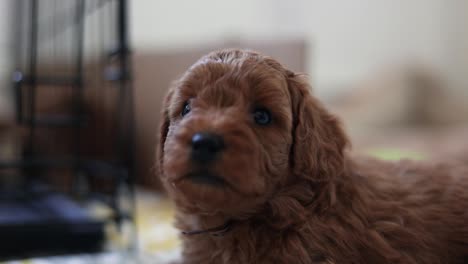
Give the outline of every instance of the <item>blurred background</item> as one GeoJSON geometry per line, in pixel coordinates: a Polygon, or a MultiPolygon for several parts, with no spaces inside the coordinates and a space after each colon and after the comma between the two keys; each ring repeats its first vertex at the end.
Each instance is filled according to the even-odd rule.
{"type": "MultiPolygon", "coordinates": [[[[92,219],[101,219],[96,225],[98,237],[107,246],[97,252],[131,252],[137,255],[125,260],[112,254],[35,258],[39,255],[58,255],[58,253],[37,253],[7,258],[64,263],[112,262],[127,263],[140,262],[161,263],[178,255],[177,231],[171,228],[173,209],[162,193],[154,165],[157,130],[161,102],[170,83],[206,52],[222,48],[244,48],[257,50],[275,58],[294,71],[307,73],[310,77],[313,93],[341,118],[353,143],[352,153],[370,155],[389,160],[405,158],[424,160],[468,153],[468,2],[439,0],[390,1],[384,0],[324,1],[296,0],[239,0],[235,1],[203,0],[133,0],[0,0],[0,123],[0,160],[21,160],[20,172],[12,172],[12,166],[0,162],[0,185],[5,197],[11,197],[11,190],[37,189],[36,177],[23,175],[38,174],[37,159],[71,157],[74,165],[67,171],[40,167],[39,182],[60,195],[73,196],[73,200],[92,219]],[[70,129],[38,128],[31,135],[31,120],[44,114],[55,117],[54,122],[63,121],[63,112],[78,118],[86,116],[86,125],[72,125],[70,129]],[[96,174],[114,175],[107,177],[94,177],[96,161],[118,168],[96,174]],[[24,105],[18,108],[18,89],[24,89],[20,97],[27,102],[36,97],[32,108],[24,105]],[[76,199],[76,190],[85,185],[84,198],[76,199]],[[88,159],[94,161],[92,169],[83,171],[88,159]],[[128,204],[116,206],[123,196],[128,204]],[[127,147],[132,156],[120,155],[127,147]],[[20,108],[25,117],[17,117],[20,108]],[[34,18],[33,5],[38,9],[34,18]]],[[[0,227],[2,218],[11,220],[12,204],[0,201],[0,227]]],[[[0,253],[6,249],[0,242],[0,253]]]]}
{"type": "MultiPolygon", "coordinates": [[[[385,1],[357,0],[344,2],[340,1],[310,1],[306,0],[284,1],[253,1],[243,0],[234,2],[201,0],[195,2],[181,1],[162,2],[156,1],[133,1],[132,6],[132,38],[136,60],[151,53],[156,57],[164,54],[177,62],[164,64],[162,58],[156,60],[169,67],[181,62],[172,56],[227,46],[236,46],[257,49],[277,58],[294,70],[305,72],[309,74],[315,95],[329,104],[331,109],[341,116],[355,142],[355,150],[373,148],[381,145],[396,146],[394,140],[407,132],[408,140],[401,136],[405,143],[397,146],[413,151],[432,152],[433,149],[422,149],[415,141],[437,144],[436,139],[444,141],[439,135],[433,138],[424,138],[427,134],[437,133],[464,124],[468,118],[468,112],[465,104],[468,93],[468,80],[465,76],[468,69],[468,3],[464,1],[444,1],[440,0],[420,1],[385,1]]],[[[137,79],[136,89],[142,88],[137,79]]]]}

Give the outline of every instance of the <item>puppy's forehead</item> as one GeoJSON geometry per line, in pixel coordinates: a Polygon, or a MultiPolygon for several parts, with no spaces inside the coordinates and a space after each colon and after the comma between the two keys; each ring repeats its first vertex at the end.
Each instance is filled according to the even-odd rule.
{"type": "Polygon", "coordinates": [[[182,86],[189,86],[193,92],[198,92],[208,89],[224,89],[228,92],[239,92],[249,97],[254,97],[266,92],[276,94],[280,96],[288,95],[286,78],[283,69],[280,64],[270,59],[266,60],[260,57],[256,56],[220,57],[206,56],[201,59],[191,66],[184,76],[181,79],[182,86]]]}

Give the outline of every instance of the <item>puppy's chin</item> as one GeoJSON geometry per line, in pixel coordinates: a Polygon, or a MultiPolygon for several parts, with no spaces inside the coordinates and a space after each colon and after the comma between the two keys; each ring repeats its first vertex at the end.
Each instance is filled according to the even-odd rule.
{"type": "Polygon", "coordinates": [[[180,176],[172,175],[164,180],[165,187],[176,202],[177,206],[184,209],[188,212],[193,213],[212,213],[239,214],[250,210],[261,195],[257,193],[249,193],[250,189],[239,189],[239,185],[234,182],[230,175],[222,175],[214,171],[206,170],[196,170],[181,174],[180,176]]]}
{"type": "Polygon", "coordinates": [[[190,181],[195,184],[212,186],[214,188],[221,188],[226,187],[227,183],[222,177],[210,171],[206,170],[201,170],[203,171],[196,171],[188,173],[185,177],[188,181],[190,181]]]}

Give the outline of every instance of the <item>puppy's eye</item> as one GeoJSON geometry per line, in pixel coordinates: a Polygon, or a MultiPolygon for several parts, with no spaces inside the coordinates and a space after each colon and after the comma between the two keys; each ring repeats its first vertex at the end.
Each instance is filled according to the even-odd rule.
{"type": "Polygon", "coordinates": [[[271,116],[270,112],[267,109],[263,108],[256,108],[254,111],[253,115],[254,119],[255,122],[260,125],[266,125],[270,124],[272,119],[271,116]]]}
{"type": "Polygon", "coordinates": [[[186,101],[183,106],[182,113],[181,111],[181,116],[183,117],[188,114],[191,110],[191,105],[190,107],[189,101],[186,101]]]}

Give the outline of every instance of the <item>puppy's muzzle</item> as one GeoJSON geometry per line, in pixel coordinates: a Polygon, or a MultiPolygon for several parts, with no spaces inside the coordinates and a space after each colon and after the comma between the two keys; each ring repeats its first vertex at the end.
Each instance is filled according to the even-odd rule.
{"type": "Polygon", "coordinates": [[[218,155],[224,150],[225,146],[223,138],[219,135],[214,133],[208,132],[199,132],[192,135],[191,146],[192,150],[191,151],[191,159],[195,162],[202,164],[206,164],[211,162],[215,160],[218,155]]]}

